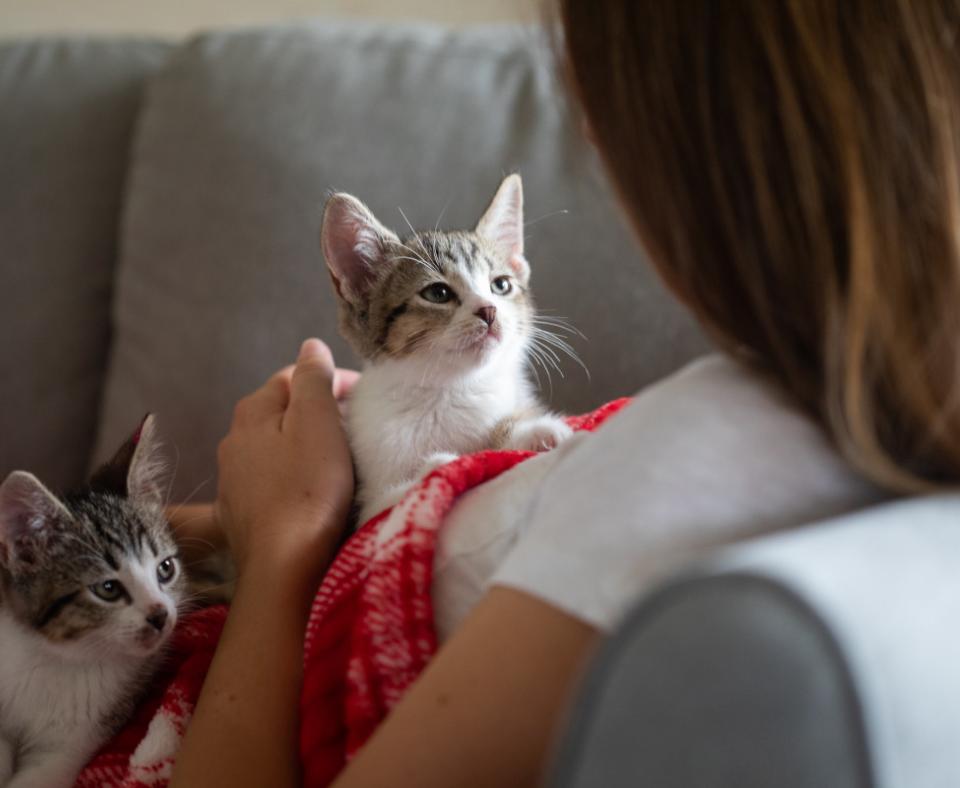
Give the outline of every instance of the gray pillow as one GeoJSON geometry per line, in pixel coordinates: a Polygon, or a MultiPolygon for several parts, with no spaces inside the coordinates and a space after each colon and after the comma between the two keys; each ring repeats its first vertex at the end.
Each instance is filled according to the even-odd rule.
{"type": "Polygon", "coordinates": [[[15,468],[31,469],[57,488],[77,484],[85,472],[95,432],[109,343],[109,310],[116,253],[116,237],[128,149],[145,77],[160,66],[168,52],[165,45],[145,40],[14,40],[0,43],[0,237],[0,291],[4,295],[0,318],[0,478],[15,468]]]}
{"type": "Polygon", "coordinates": [[[547,392],[554,406],[578,412],[635,389],[680,364],[705,346],[698,332],[663,293],[621,222],[591,154],[564,112],[551,60],[531,30],[501,27],[457,30],[326,23],[318,26],[205,35],[182,49],[151,85],[136,147],[123,232],[123,268],[115,303],[116,337],[98,451],[103,456],[142,412],[155,409],[180,458],[175,495],[211,496],[216,442],[227,428],[233,402],[294,356],[302,337],[315,334],[330,342],[341,364],[356,363],[336,333],[334,303],[317,242],[320,211],[328,189],[349,190],[368,203],[384,223],[403,229],[400,207],[415,226],[472,227],[504,174],[516,170],[524,177],[534,289],[542,309],[570,318],[590,340],[575,343],[592,373],[591,381],[571,362],[547,392]]]}

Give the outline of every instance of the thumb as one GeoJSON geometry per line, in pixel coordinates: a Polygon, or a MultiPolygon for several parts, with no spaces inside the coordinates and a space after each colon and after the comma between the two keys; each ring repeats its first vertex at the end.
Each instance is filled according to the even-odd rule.
{"type": "Polygon", "coordinates": [[[296,363],[291,382],[290,397],[291,407],[297,407],[299,403],[309,403],[333,401],[332,385],[335,369],[332,353],[325,343],[314,337],[303,342],[296,363]]]}

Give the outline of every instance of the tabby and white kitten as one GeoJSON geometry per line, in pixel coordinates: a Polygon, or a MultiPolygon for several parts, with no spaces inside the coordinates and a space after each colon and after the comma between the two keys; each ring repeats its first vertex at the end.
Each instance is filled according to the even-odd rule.
{"type": "Polygon", "coordinates": [[[530,267],[524,256],[522,182],[516,174],[506,177],[474,231],[413,231],[402,238],[382,225],[364,204],[349,194],[335,193],[325,207],[321,236],[322,249],[338,296],[341,332],[365,361],[364,373],[350,397],[347,425],[357,472],[360,523],[397,502],[409,486],[431,470],[463,454],[494,448],[541,450],[553,448],[572,433],[562,418],[543,411],[527,374],[527,359],[535,329],[535,310],[530,291],[530,267]]]}
{"type": "Polygon", "coordinates": [[[174,627],[186,584],[171,532],[164,516],[154,419],[148,416],[136,434],[95,474],[85,489],[58,499],[34,475],[16,470],[0,486],[0,785],[15,788],[54,788],[72,786],[81,768],[127,718],[162,657],[162,649],[174,627]]]}

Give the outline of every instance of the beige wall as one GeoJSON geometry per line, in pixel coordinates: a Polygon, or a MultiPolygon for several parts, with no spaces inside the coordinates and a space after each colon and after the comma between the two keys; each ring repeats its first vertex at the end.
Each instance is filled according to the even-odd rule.
{"type": "Polygon", "coordinates": [[[220,26],[251,25],[329,15],[390,19],[423,19],[456,24],[509,21],[531,21],[537,19],[539,0],[0,0],[0,36],[39,33],[70,32],[129,32],[182,35],[196,29],[220,26]]]}

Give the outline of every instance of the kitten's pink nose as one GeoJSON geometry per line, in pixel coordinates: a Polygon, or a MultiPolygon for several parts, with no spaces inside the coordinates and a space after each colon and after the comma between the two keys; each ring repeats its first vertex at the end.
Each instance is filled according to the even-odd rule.
{"type": "Polygon", "coordinates": [[[496,316],[496,306],[485,306],[478,309],[475,313],[475,315],[485,322],[487,326],[491,326],[495,320],[496,316]]]}

